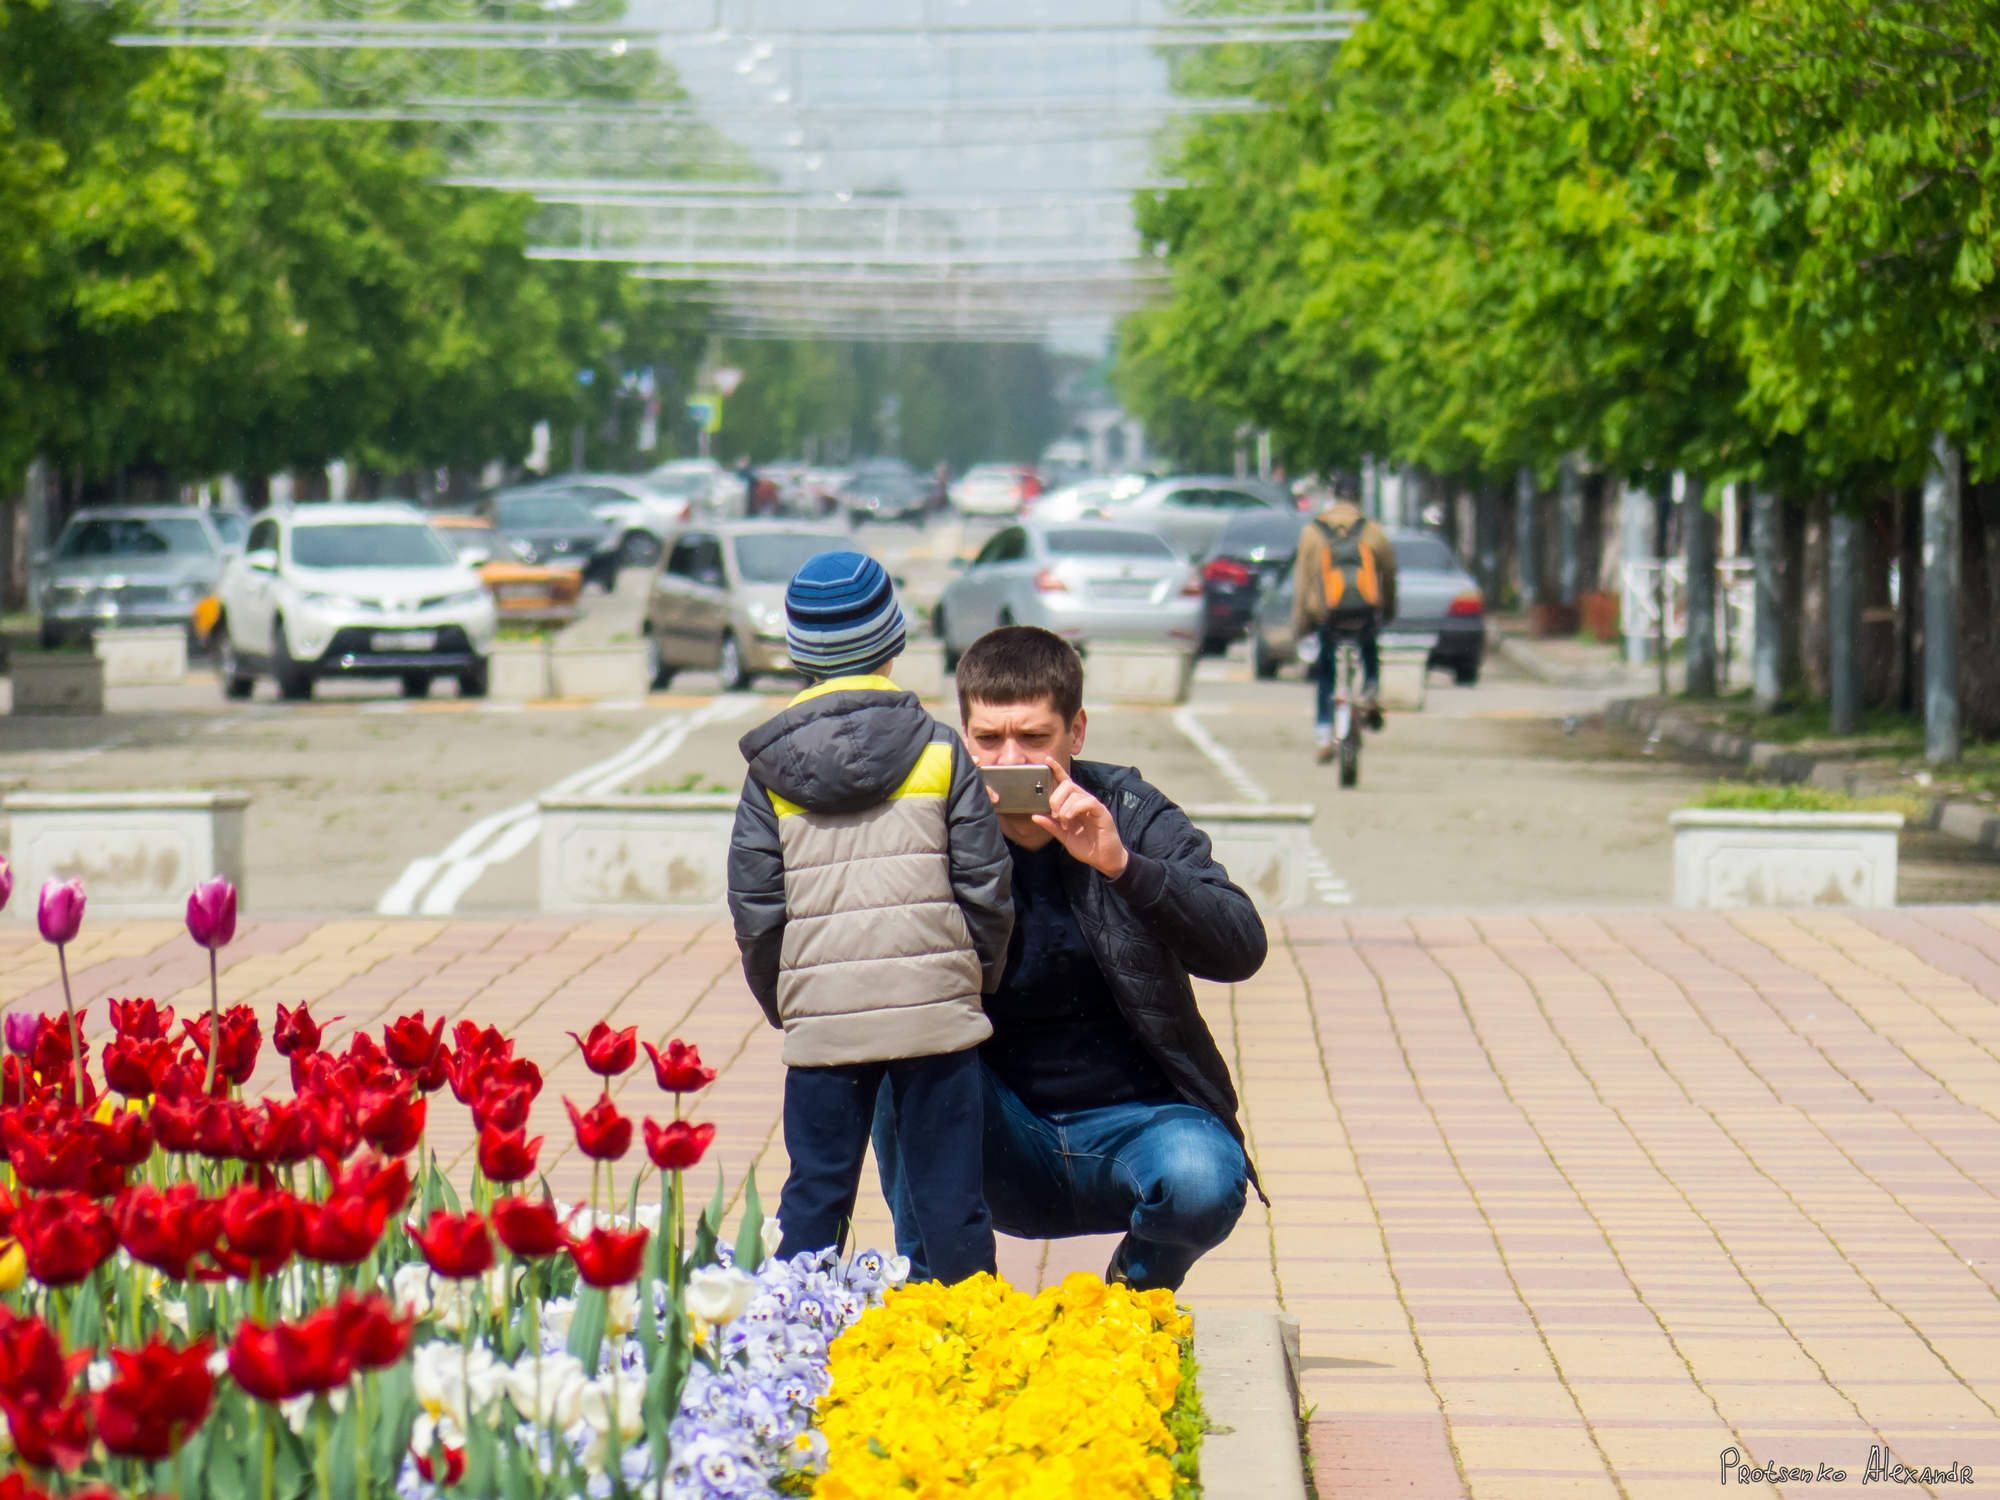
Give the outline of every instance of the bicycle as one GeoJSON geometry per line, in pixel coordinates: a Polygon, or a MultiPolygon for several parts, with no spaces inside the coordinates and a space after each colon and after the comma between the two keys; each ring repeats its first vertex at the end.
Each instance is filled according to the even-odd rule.
{"type": "MultiPolygon", "coordinates": [[[[1360,710],[1362,675],[1359,635],[1351,632],[1325,632],[1333,636],[1336,651],[1332,731],[1338,762],[1340,787],[1349,788],[1358,785],[1365,717],[1360,710]]],[[[1323,634],[1313,634],[1300,642],[1300,655],[1307,668],[1316,672],[1323,634]]]]}

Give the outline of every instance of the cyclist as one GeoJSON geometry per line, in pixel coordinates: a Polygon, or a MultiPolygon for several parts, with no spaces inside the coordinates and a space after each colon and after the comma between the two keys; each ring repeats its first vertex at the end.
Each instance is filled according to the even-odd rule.
{"type": "Polygon", "coordinates": [[[1323,764],[1334,758],[1333,713],[1339,641],[1347,636],[1357,639],[1363,674],[1363,701],[1358,706],[1370,728],[1380,728],[1378,627],[1395,615],[1397,569],[1393,547],[1384,528],[1366,517],[1348,493],[1343,492],[1303,527],[1294,565],[1293,631],[1298,638],[1317,632],[1315,725],[1318,761],[1323,764]]]}

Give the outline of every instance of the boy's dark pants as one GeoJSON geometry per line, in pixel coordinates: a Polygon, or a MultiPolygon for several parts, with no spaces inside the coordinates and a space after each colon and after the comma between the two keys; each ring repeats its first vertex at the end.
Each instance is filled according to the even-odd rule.
{"type": "Polygon", "coordinates": [[[850,1226],[878,1091],[885,1075],[894,1104],[898,1144],[930,1275],[948,1284],[996,1267],[994,1237],[982,1190],[982,1081],[976,1047],[952,1054],[839,1066],[787,1069],[784,1104],[784,1134],[791,1167],[780,1202],[781,1258],[843,1244],[850,1226]]]}

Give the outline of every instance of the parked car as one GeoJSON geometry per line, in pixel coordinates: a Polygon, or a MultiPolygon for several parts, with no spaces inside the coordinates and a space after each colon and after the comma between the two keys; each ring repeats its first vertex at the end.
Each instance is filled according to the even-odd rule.
{"type": "Polygon", "coordinates": [[[1281,585],[1290,570],[1305,520],[1296,514],[1261,510],[1241,512],[1226,522],[1202,568],[1204,595],[1203,651],[1217,655],[1247,634],[1260,592],[1266,587],[1281,585]]]}
{"type": "Polygon", "coordinates": [[[1120,503],[1135,496],[1143,490],[1148,482],[1143,476],[1120,475],[1084,480],[1069,484],[1027,501],[1023,510],[1023,517],[1042,520],[1073,520],[1104,516],[1120,503]]]}
{"type": "MultiPolygon", "coordinates": [[[[1459,685],[1475,685],[1482,669],[1486,626],[1482,592],[1443,539],[1430,531],[1391,529],[1390,534],[1398,558],[1397,615],[1384,627],[1383,635],[1436,635],[1428,666],[1451,671],[1459,685]]],[[[1288,568],[1278,586],[1263,589],[1255,609],[1251,636],[1253,670],[1258,677],[1268,679],[1299,659],[1291,629],[1292,579],[1288,568]]]]}
{"type": "Polygon", "coordinates": [[[1028,521],[997,532],[943,592],[933,617],[949,671],[977,637],[998,626],[1013,624],[1042,626],[1083,647],[1099,641],[1121,640],[1173,645],[1192,651],[1197,644],[1202,608],[1200,575],[1151,530],[1113,523],[1028,521]]]}
{"type": "Polygon", "coordinates": [[[629,543],[632,533],[629,527],[621,533],[613,524],[597,518],[585,497],[565,487],[499,491],[482,502],[481,512],[491,523],[499,546],[520,563],[578,569],[585,584],[597,583],[608,591],[614,587],[621,558],[620,547],[629,543]]]}
{"type": "Polygon", "coordinates": [[[524,562],[508,553],[489,518],[467,514],[432,515],[431,524],[459,557],[475,568],[503,617],[515,619],[566,620],[575,616],[585,576],[574,567],[524,562]]]}
{"type": "Polygon", "coordinates": [[[691,519],[724,519],[744,516],[748,499],[742,478],[711,458],[688,458],[668,461],[647,472],[642,478],[656,492],[670,500],[683,500],[691,503],[694,513],[691,519]]]}
{"type": "Polygon", "coordinates": [[[876,460],[856,465],[849,473],[840,490],[841,503],[852,521],[905,521],[922,517],[928,509],[929,485],[908,464],[894,460],[876,460]]]}
{"type": "Polygon", "coordinates": [[[1194,475],[1170,477],[1152,482],[1134,495],[1105,509],[1106,518],[1154,527],[1187,559],[1207,557],[1226,523],[1239,513],[1276,510],[1298,519],[1295,501],[1283,486],[1252,479],[1194,475]]]}
{"type": "Polygon", "coordinates": [[[800,566],[820,552],[849,549],[854,545],[845,530],[802,526],[795,522],[746,520],[692,526],[675,535],[650,591],[642,629],[653,686],[664,687],[683,669],[717,670],[727,690],[745,688],[758,674],[790,672],[783,601],[786,585],[800,566]]]}
{"type": "Polygon", "coordinates": [[[951,503],[961,515],[1020,515],[1024,503],[1039,489],[1028,482],[1032,471],[1021,465],[989,463],[971,467],[950,490],[951,503]]]}
{"type": "Polygon", "coordinates": [[[575,474],[514,488],[508,492],[558,493],[581,500],[596,519],[611,528],[608,547],[618,568],[651,568],[662,556],[665,536],[695,518],[700,506],[685,491],[641,477],[621,475],[575,474]]]}
{"type": "Polygon", "coordinates": [[[88,643],[98,628],[177,625],[192,630],[196,607],[213,590],[224,565],[225,547],[206,514],[184,506],[92,508],[70,518],[49,553],[40,596],[40,644],[45,648],[88,643]]]}
{"type": "Polygon", "coordinates": [[[330,676],[395,677],[407,696],[425,696],[436,676],[454,676],[464,696],[484,696],[488,686],[488,657],[498,621],[494,600],[470,564],[454,553],[415,507],[374,501],[367,504],[320,504],[264,514],[252,524],[243,554],[230,559],[221,582],[222,618],[217,628],[217,665],[227,697],[248,698],[259,674],[270,674],[284,699],[307,699],[319,679],[330,676]]]}

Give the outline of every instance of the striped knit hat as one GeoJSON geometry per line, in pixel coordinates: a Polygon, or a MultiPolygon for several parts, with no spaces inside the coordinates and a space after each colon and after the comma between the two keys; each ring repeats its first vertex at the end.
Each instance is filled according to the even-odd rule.
{"type": "Polygon", "coordinates": [[[819,554],[803,564],[790,582],[785,597],[788,651],[794,665],[809,676],[823,679],[856,673],[880,666],[903,651],[906,625],[890,577],[878,562],[858,552],[838,551],[819,554]]]}

